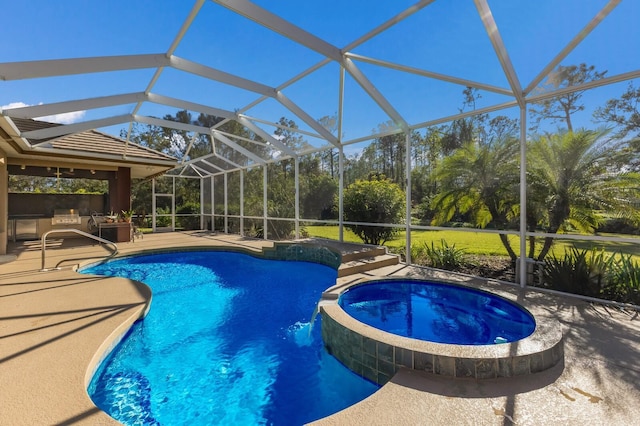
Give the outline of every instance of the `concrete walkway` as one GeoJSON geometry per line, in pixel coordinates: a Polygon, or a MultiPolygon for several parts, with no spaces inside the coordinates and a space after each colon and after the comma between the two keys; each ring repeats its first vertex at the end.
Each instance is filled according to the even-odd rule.
{"type": "MultiPolygon", "coordinates": [[[[532,291],[520,295],[514,287],[477,281],[459,275],[454,279],[524,301],[535,314],[555,317],[562,325],[565,337],[565,364],[526,378],[477,382],[460,379],[448,380],[403,370],[373,396],[350,408],[315,423],[325,425],[339,425],[510,424],[577,424],[636,425],[640,417],[640,319],[637,312],[595,306],[575,299],[552,296],[532,291]]],[[[40,273],[40,247],[37,241],[10,246],[11,253],[0,260],[0,425],[118,424],[93,405],[86,392],[86,387],[101,356],[146,309],[151,294],[145,285],[121,278],[103,278],[77,274],[70,269],[40,273]]],[[[118,244],[122,255],[144,250],[183,247],[221,247],[259,251],[272,243],[233,236],[194,232],[145,235],[134,243],[118,244]]],[[[57,240],[47,252],[47,268],[65,259],[104,255],[108,252],[99,245],[78,244],[78,240],[57,240]]],[[[437,278],[443,275],[424,269],[397,265],[358,275],[341,278],[337,286],[358,279],[391,276],[437,278]]]]}

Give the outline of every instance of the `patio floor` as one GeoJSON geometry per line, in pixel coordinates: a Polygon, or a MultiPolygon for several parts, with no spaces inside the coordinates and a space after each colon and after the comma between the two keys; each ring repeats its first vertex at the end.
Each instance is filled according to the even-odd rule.
{"type": "MultiPolygon", "coordinates": [[[[454,424],[458,425],[549,424],[637,424],[640,413],[640,318],[637,312],[594,305],[574,299],[529,291],[521,295],[515,287],[447,274],[447,278],[488,289],[525,302],[534,314],[557,318],[562,327],[565,339],[565,363],[544,372],[522,378],[478,382],[462,379],[449,380],[409,371],[400,371],[391,381],[369,398],[333,416],[316,422],[320,425],[454,424]]],[[[78,274],[69,269],[41,273],[40,241],[9,244],[9,255],[0,257],[0,425],[118,424],[93,405],[86,392],[87,383],[104,350],[109,348],[115,338],[145,311],[149,297],[148,288],[123,278],[99,278],[78,274]]],[[[218,235],[199,232],[148,234],[132,243],[118,243],[121,255],[143,250],[179,247],[225,247],[258,251],[273,243],[227,235],[218,235]]],[[[47,246],[47,268],[64,259],[106,255],[105,248],[75,239],[66,239],[47,246]]],[[[425,269],[399,265],[339,279],[337,285],[343,285],[357,279],[393,276],[436,278],[444,275],[425,269]]]]}

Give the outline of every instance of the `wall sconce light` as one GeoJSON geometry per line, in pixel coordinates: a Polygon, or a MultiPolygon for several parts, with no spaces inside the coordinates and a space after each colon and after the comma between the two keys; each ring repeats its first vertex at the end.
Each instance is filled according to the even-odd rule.
{"type": "Polygon", "coordinates": [[[95,173],[96,173],[94,169],[91,169],[90,172],[93,176],[95,173]]]}
{"type": "Polygon", "coordinates": [[[74,172],[74,168],[69,168],[69,172],[73,173],[74,172]]]}
{"type": "Polygon", "coordinates": [[[47,167],[46,169],[49,173],[51,171],[51,167],[47,167]]]}
{"type": "Polygon", "coordinates": [[[26,164],[25,166],[24,164],[20,166],[21,171],[22,170],[25,170],[26,168],[26,164]]]}

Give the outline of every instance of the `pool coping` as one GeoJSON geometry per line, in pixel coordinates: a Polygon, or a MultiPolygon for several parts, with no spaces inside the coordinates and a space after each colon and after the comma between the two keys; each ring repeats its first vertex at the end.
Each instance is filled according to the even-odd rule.
{"type": "MultiPolygon", "coordinates": [[[[477,380],[507,378],[538,373],[551,368],[564,359],[564,341],[561,327],[557,320],[534,315],[528,310],[535,319],[536,326],[532,334],[518,341],[491,345],[470,345],[448,344],[420,340],[389,333],[358,321],[345,312],[338,304],[338,297],[348,289],[369,283],[403,281],[425,282],[424,280],[391,278],[391,279],[360,279],[342,287],[330,289],[324,293],[319,306],[322,317],[322,334],[327,350],[355,373],[383,386],[402,368],[420,371],[448,378],[469,378],[477,380]]],[[[460,283],[442,280],[432,282],[444,283],[465,288],[474,288],[460,283]]],[[[522,304],[503,295],[499,296],[526,308],[526,303],[522,304]]]]}

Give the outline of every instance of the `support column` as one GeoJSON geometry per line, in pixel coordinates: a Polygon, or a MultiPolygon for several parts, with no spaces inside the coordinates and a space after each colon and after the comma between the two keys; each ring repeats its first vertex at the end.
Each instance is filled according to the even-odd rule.
{"type": "Polygon", "coordinates": [[[268,192],[267,188],[268,182],[268,173],[267,166],[266,163],[263,167],[263,233],[263,237],[266,241],[268,238],[268,192]]]}
{"type": "Polygon", "coordinates": [[[344,207],[343,203],[344,191],[344,163],[343,159],[344,155],[343,148],[341,145],[339,148],[339,180],[338,197],[339,231],[339,236],[338,238],[340,242],[344,242],[344,207]]]}
{"type": "Polygon", "coordinates": [[[527,277],[527,264],[526,241],[526,233],[527,227],[526,218],[527,186],[526,169],[527,169],[526,146],[526,118],[527,110],[525,105],[520,110],[520,252],[518,261],[520,262],[519,277],[517,277],[522,288],[526,287],[527,277]]]}
{"type": "Polygon", "coordinates": [[[119,167],[117,171],[110,174],[109,181],[109,209],[116,213],[120,213],[121,210],[130,210],[131,206],[131,173],[130,168],[119,167]]]}
{"type": "Polygon", "coordinates": [[[406,236],[405,247],[405,251],[406,255],[405,260],[406,264],[411,265],[412,261],[411,254],[411,212],[412,208],[411,203],[412,198],[411,195],[412,188],[411,181],[411,141],[410,132],[407,128],[405,139],[405,161],[406,173],[405,180],[406,178],[405,193],[406,198],[405,227],[406,236]]]}
{"type": "Polygon", "coordinates": [[[300,239],[300,198],[299,175],[299,158],[297,155],[294,160],[294,175],[295,197],[295,239],[300,239]]]}
{"type": "Polygon", "coordinates": [[[200,204],[200,230],[204,230],[205,228],[205,224],[204,226],[205,221],[204,198],[204,179],[206,178],[201,177],[199,180],[199,184],[200,204]]]}
{"type": "MultiPolygon", "coordinates": [[[[119,167],[117,171],[110,174],[109,181],[109,210],[117,214],[124,210],[131,210],[131,173],[130,168],[119,167]]],[[[115,242],[123,242],[130,241],[131,237],[131,229],[123,226],[115,228],[116,232],[115,242]]]]}
{"type": "Polygon", "coordinates": [[[6,154],[0,149],[0,255],[6,254],[7,250],[8,228],[8,182],[7,159],[6,154]]]}
{"type": "Polygon", "coordinates": [[[239,235],[244,237],[244,169],[239,169],[240,177],[240,224],[239,235]]]}
{"type": "Polygon", "coordinates": [[[152,232],[156,232],[157,225],[156,216],[157,207],[156,198],[156,178],[153,178],[152,181],[152,232]]]}
{"type": "Polygon", "coordinates": [[[223,175],[224,179],[224,233],[228,235],[228,173],[224,173],[223,175]]]}

